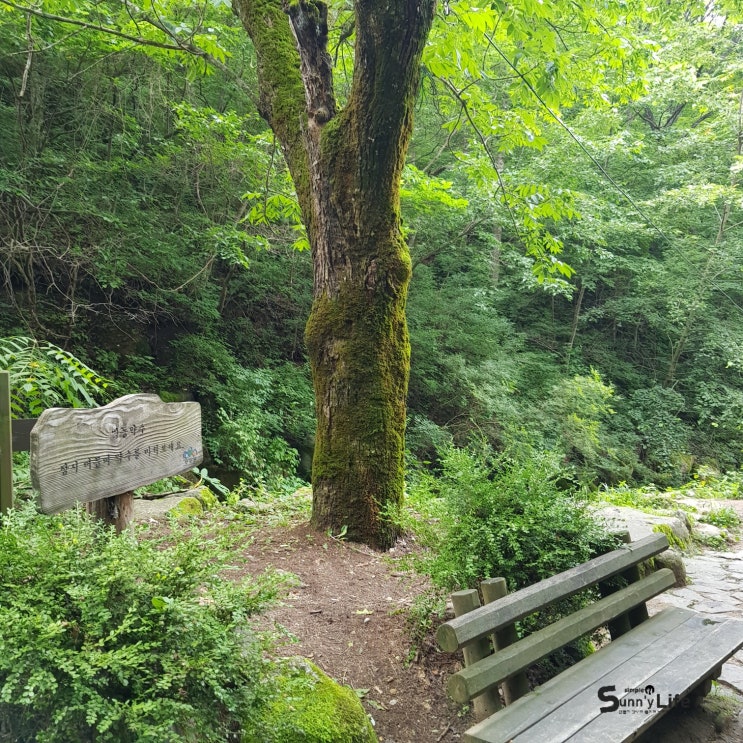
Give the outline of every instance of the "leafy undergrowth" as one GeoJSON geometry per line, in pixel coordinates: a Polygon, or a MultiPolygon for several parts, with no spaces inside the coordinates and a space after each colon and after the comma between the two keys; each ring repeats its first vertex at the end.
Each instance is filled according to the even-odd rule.
{"type": "Polygon", "coordinates": [[[722,549],[728,541],[737,541],[741,532],[742,519],[734,504],[743,499],[742,478],[740,473],[716,476],[711,474],[705,477],[698,476],[690,482],[678,488],[662,490],[654,486],[630,487],[624,484],[602,491],[599,495],[600,501],[614,506],[627,507],[654,515],[672,516],[682,512],[688,515],[692,523],[697,522],[714,526],[721,530],[720,534],[707,534],[692,528],[692,536],[699,545],[722,549]],[[723,500],[723,506],[714,504],[723,500]]]}
{"type": "Polygon", "coordinates": [[[238,741],[244,726],[258,724],[259,711],[275,694],[266,653],[273,643],[272,635],[252,630],[252,617],[274,603],[285,579],[277,572],[236,580],[230,573],[234,534],[189,520],[160,531],[116,533],[97,524],[80,508],[55,516],[41,516],[28,504],[3,517],[0,534],[0,740],[45,743],[65,741],[158,741],[238,741]]]}

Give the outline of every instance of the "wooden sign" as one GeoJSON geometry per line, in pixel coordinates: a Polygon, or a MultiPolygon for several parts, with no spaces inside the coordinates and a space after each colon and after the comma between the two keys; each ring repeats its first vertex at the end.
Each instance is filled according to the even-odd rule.
{"type": "Polygon", "coordinates": [[[165,403],[157,395],[133,394],[120,398],[105,406],[93,409],[74,409],[50,408],[42,413],[32,431],[30,460],[32,484],[40,495],[39,508],[45,513],[54,513],[71,506],[76,502],[87,503],[120,494],[191,469],[202,461],[201,422],[200,404],[194,402],[165,403]]]}
{"type": "Polygon", "coordinates": [[[0,371],[0,515],[13,507],[12,456],[11,416],[10,399],[10,376],[8,371],[0,371]]]}

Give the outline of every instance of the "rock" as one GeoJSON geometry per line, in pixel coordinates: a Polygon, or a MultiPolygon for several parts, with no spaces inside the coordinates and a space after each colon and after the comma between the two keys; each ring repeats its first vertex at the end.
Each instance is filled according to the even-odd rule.
{"type": "Polygon", "coordinates": [[[726,533],[721,529],[715,525],[702,522],[695,523],[694,529],[695,535],[703,541],[706,540],[726,540],[726,533]]]}
{"type": "Polygon", "coordinates": [[[677,516],[662,516],[648,514],[638,510],[627,507],[610,506],[597,510],[597,515],[605,519],[609,529],[615,531],[629,530],[631,540],[635,541],[657,532],[665,533],[671,545],[684,548],[690,543],[691,537],[685,521],[677,516]]]}
{"type": "Polygon", "coordinates": [[[188,516],[197,515],[216,506],[218,502],[216,497],[207,487],[204,486],[189,490],[184,493],[171,494],[163,496],[152,496],[134,499],[133,514],[133,519],[137,521],[145,521],[163,519],[169,516],[188,516]],[[180,505],[186,501],[186,505],[180,505]]]}
{"type": "Polygon", "coordinates": [[[669,549],[654,558],[656,568],[668,568],[672,570],[676,579],[675,587],[684,587],[688,584],[686,570],[681,554],[677,550],[669,549]]]}
{"type": "Polygon", "coordinates": [[[272,506],[267,503],[253,501],[252,499],[244,498],[235,503],[235,508],[238,510],[251,513],[264,513],[272,511],[272,506]]]}
{"type": "Polygon", "coordinates": [[[206,486],[201,486],[190,491],[187,495],[196,497],[202,505],[205,511],[216,507],[219,503],[217,496],[206,486]]]}
{"type": "Polygon", "coordinates": [[[675,517],[679,519],[684,525],[689,533],[691,533],[693,526],[694,521],[689,513],[680,509],[675,512],[675,517]]]}
{"type": "Polygon", "coordinates": [[[188,496],[181,499],[176,506],[175,506],[168,511],[168,515],[177,517],[184,516],[194,516],[202,514],[204,509],[199,499],[191,496],[188,496]]]}
{"type": "Polygon", "coordinates": [[[268,703],[262,712],[262,719],[243,732],[241,743],[355,743],[377,743],[377,737],[366,713],[354,691],[337,683],[311,662],[301,657],[281,661],[277,679],[279,693],[274,701],[268,703]]]}

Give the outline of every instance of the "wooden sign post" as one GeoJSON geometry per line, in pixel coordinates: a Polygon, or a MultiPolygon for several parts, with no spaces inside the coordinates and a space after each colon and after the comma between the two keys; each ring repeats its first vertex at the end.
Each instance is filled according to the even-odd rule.
{"type": "Polygon", "coordinates": [[[13,449],[12,444],[10,400],[10,376],[8,371],[0,371],[0,513],[4,513],[12,507],[13,501],[12,467],[13,463],[12,454],[13,449]]]}
{"type": "Polygon", "coordinates": [[[202,461],[201,422],[200,404],[194,402],[164,403],[157,395],[136,394],[125,396],[103,407],[92,409],[72,409],[52,408],[43,412],[31,433],[31,481],[39,496],[39,507],[45,513],[55,513],[78,502],[87,503],[90,511],[122,530],[131,516],[132,492],[135,488],[187,471],[202,461]]]}

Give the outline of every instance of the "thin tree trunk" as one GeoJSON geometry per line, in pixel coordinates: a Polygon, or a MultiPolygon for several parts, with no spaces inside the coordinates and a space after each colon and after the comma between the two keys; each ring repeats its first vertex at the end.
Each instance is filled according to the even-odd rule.
{"type": "Polygon", "coordinates": [[[583,301],[585,292],[585,285],[581,284],[578,296],[574,310],[570,336],[566,352],[566,366],[569,367],[575,340],[583,301]]]}

